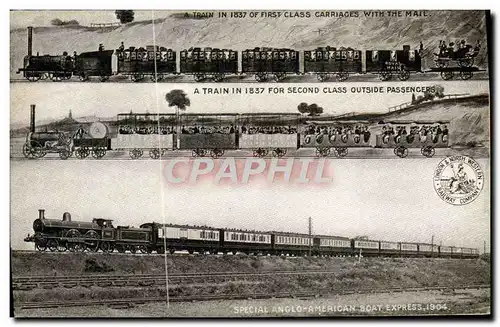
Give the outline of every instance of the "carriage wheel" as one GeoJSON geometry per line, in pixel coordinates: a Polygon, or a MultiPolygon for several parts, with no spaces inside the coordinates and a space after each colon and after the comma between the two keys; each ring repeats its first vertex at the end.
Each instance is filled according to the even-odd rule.
{"type": "Polygon", "coordinates": [[[383,70],[379,72],[379,79],[382,81],[387,81],[391,79],[392,77],[392,73],[390,71],[386,70],[383,70]]]}
{"type": "Polygon", "coordinates": [[[27,141],[23,146],[22,150],[24,157],[29,158],[31,155],[32,157],[32,149],[27,141]]]}
{"type": "Polygon", "coordinates": [[[72,151],[67,149],[64,149],[59,152],[60,159],[65,160],[72,156],[72,151]]]}
{"type": "Polygon", "coordinates": [[[102,82],[106,82],[109,78],[109,76],[102,75],[99,77],[99,81],[102,82]]]}
{"type": "Polygon", "coordinates": [[[287,152],[286,149],[279,148],[275,148],[273,151],[273,156],[276,157],[280,158],[284,156],[286,153],[287,152]]]}
{"type": "Polygon", "coordinates": [[[195,74],[194,75],[194,79],[196,82],[200,82],[204,80],[205,79],[205,75],[202,73],[197,73],[195,74]]]}
{"type": "Polygon", "coordinates": [[[395,148],[395,150],[394,150],[396,155],[401,158],[404,158],[408,156],[408,150],[407,148],[403,146],[398,146],[400,147],[395,148]]]}
{"type": "Polygon", "coordinates": [[[113,247],[112,243],[108,242],[102,242],[100,245],[101,250],[105,253],[109,253],[113,252],[113,247]]]}
{"type": "Polygon", "coordinates": [[[336,74],[337,80],[340,82],[346,81],[349,77],[349,72],[347,72],[341,71],[336,74]]]}
{"type": "Polygon", "coordinates": [[[97,252],[99,249],[99,237],[98,233],[94,230],[89,230],[85,235],[84,237],[86,238],[90,238],[92,240],[86,240],[86,247],[88,251],[93,252],[97,252]]]}
{"type": "Polygon", "coordinates": [[[405,69],[404,69],[400,71],[398,77],[401,81],[405,81],[409,79],[410,77],[410,71],[409,71],[405,69]]]}
{"type": "Polygon", "coordinates": [[[144,77],[144,75],[139,73],[136,73],[131,75],[131,78],[133,82],[137,82],[141,81],[144,77]]]}
{"type": "Polygon", "coordinates": [[[458,64],[459,67],[471,67],[473,63],[473,59],[469,58],[463,58],[459,60],[457,64],[458,64]]]}
{"type": "Polygon", "coordinates": [[[274,74],[274,80],[277,82],[284,80],[286,77],[286,73],[282,72],[278,72],[274,74]]]}
{"type": "Polygon", "coordinates": [[[131,254],[135,254],[137,251],[137,249],[135,245],[132,245],[128,246],[128,249],[131,254]]]}
{"type": "Polygon", "coordinates": [[[192,150],[192,156],[195,157],[204,157],[206,155],[206,151],[205,149],[201,149],[197,148],[197,149],[192,150]]]}
{"type": "Polygon", "coordinates": [[[149,150],[149,155],[151,159],[159,159],[160,157],[160,150],[156,148],[149,150]]]}
{"type": "Polygon", "coordinates": [[[347,156],[348,152],[348,148],[346,147],[338,147],[334,149],[335,156],[339,158],[343,158],[343,157],[347,156]]]}
{"type": "Polygon", "coordinates": [[[219,158],[224,154],[224,150],[220,149],[214,149],[210,151],[210,153],[211,157],[215,159],[219,158]]]}
{"type": "Polygon", "coordinates": [[[140,158],[143,154],[143,150],[135,148],[129,151],[129,155],[132,159],[136,159],[140,158]]]}
{"type": "Polygon", "coordinates": [[[37,73],[27,73],[25,77],[25,78],[31,82],[36,82],[42,78],[43,74],[37,73]]]}
{"type": "Polygon", "coordinates": [[[256,157],[262,158],[266,156],[268,154],[268,150],[267,149],[259,148],[258,149],[254,149],[253,152],[253,156],[256,157]]]}
{"type": "Polygon", "coordinates": [[[317,73],[317,78],[320,82],[324,82],[324,81],[328,80],[329,76],[327,73],[317,73]]]}
{"type": "Polygon", "coordinates": [[[213,77],[214,81],[217,82],[222,82],[224,79],[224,74],[222,73],[218,73],[220,74],[214,74],[213,77]]]}
{"type": "Polygon", "coordinates": [[[444,80],[449,80],[453,78],[454,77],[454,73],[451,71],[442,71],[440,74],[441,78],[444,80]]]}
{"type": "Polygon", "coordinates": [[[176,251],[175,248],[171,248],[170,247],[169,252],[172,256],[175,252],[176,251]]]}
{"type": "Polygon", "coordinates": [[[56,252],[58,250],[59,246],[59,242],[55,239],[50,239],[49,241],[48,239],[47,245],[48,249],[52,252],[56,252]]]}
{"type": "Polygon", "coordinates": [[[316,156],[319,157],[327,157],[330,153],[330,148],[316,148],[316,156]]]}
{"type": "Polygon", "coordinates": [[[106,150],[105,148],[95,147],[92,150],[92,156],[96,159],[100,159],[106,154],[106,150]]]}
{"type": "Polygon", "coordinates": [[[36,243],[36,245],[35,246],[38,251],[42,251],[42,252],[47,250],[47,244],[45,243],[36,243]]]}
{"type": "Polygon", "coordinates": [[[472,72],[468,71],[460,71],[460,73],[459,73],[462,80],[468,80],[472,78],[473,74],[472,72]]]}
{"type": "Polygon", "coordinates": [[[79,75],[80,82],[81,81],[87,81],[89,80],[89,76],[88,76],[83,73],[79,75]]]}
{"type": "Polygon", "coordinates": [[[435,148],[431,146],[426,146],[421,149],[421,151],[422,155],[428,158],[430,158],[434,156],[435,152],[435,148]]]}
{"type": "Polygon", "coordinates": [[[255,74],[255,80],[258,82],[263,82],[267,81],[267,74],[265,73],[259,73],[255,74]]]}
{"type": "Polygon", "coordinates": [[[436,67],[440,68],[444,68],[448,67],[449,63],[448,61],[444,60],[439,60],[439,59],[435,61],[435,63],[436,67]]]}
{"type": "Polygon", "coordinates": [[[62,81],[63,78],[64,77],[56,73],[53,73],[49,75],[51,80],[54,82],[58,82],[62,81]]]}
{"type": "Polygon", "coordinates": [[[79,148],[75,150],[75,157],[79,159],[83,159],[87,157],[90,153],[90,150],[88,148],[84,147],[83,148],[79,148]]]}
{"type": "Polygon", "coordinates": [[[158,248],[157,246],[156,252],[159,254],[164,254],[165,252],[165,248],[163,246],[159,246],[158,248]]]}
{"type": "Polygon", "coordinates": [[[64,76],[64,79],[68,80],[71,79],[72,75],[72,74],[70,71],[68,74],[67,72],[64,76]]]}

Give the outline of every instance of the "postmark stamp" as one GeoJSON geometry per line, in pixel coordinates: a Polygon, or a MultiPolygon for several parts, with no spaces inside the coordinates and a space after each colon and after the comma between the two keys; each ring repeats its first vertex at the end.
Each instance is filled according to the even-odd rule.
{"type": "Polygon", "coordinates": [[[434,173],[434,187],[436,192],[443,201],[453,205],[465,205],[471,203],[478,197],[482,190],[484,182],[484,174],[480,165],[472,158],[460,155],[444,158],[438,165],[434,173]]]}

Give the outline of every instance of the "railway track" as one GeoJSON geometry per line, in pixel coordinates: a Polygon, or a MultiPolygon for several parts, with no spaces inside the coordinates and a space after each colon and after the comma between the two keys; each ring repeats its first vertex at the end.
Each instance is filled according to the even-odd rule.
{"type": "MultiPolygon", "coordinates": [[[[289,292],[271,293],[236,294],[220,295],[175,296],[169,298],[169,302],[187,302],[200,301],[233,300],[264,299],[277,298],[316,298],[337,295],[364,294],[372,294],[412,292],[433,291],[449,291],[479,289],[487,289],[491,287],[489,284],[480,284],[476,285],[454,286],[413,287],[415,288],[387,288],[383,289],[377,288],[370,288],[355,290],[343,290],[331,291],[319,294],[318,292],[307,292],[293,293],[289,292]]],[[[143,304],[157,302],[167,302],[166,297],[150,297],[146,298],[131,298],[123,299],[103,300],[95,299],[91,300],[28,302],[14,303],[14,307],[18,309],[31,309],[52,308],[71,307],[94,306],[109,306],[130,307],[143,304]]]]}
{"type": "MultiPolygon", "coordinates": [[[[167,283],[165,274],[149,274],[147,275],[100,275],[78,276],[25,276],[12,278],[12,289],[18,291],[27,291],[35,289],[50,289],[60,287],[64,288],[83,287],[136,287],[163,286],[167,283]]],[[[268,277],[281,276],[286,276],[291,277],[309,275],[327,275],[338,274],[340,271],[312,270],[303,270],[301,271],[270,271],[246,273],[228,272],[200,273],[172,274],[168,274],[168,281],[173,284],[178,283],[209,282],[214,282],[242,280],[254,280],[268,277]]]]}

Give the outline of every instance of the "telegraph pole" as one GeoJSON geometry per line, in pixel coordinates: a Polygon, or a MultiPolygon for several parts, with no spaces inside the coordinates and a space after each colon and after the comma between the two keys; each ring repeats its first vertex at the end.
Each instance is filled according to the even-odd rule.
{"type": "Polygon", "coordinates": [[[311,256],[312,248],[312,219],[313,218],[309,217],[309,252],[308,256],[310,257],[311,256]]]}
{"type": "Polygon", "coordinates": [[[431,257],[435,256],[434,255],[433,251],[434,247],[433,248],[434,244],[434,235],[432,235],[431,242],[431,257]]]}

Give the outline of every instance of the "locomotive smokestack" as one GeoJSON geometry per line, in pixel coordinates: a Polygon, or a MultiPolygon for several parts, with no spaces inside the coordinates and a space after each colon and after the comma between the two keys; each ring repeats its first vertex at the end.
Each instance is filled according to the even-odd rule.
{"type": "Polygon", "coordinates": [[[28,29],[28,56],[32,56],[32,41],[33,27],[29,26],[28,29]]]}
{"type": "Polygon", "coordinates": [[[30,105],[31,108],[30,113],[30,132],[33,133],[35,132],[35,104],[30,105]]]}
{"type": "Polygon", "coordinates": [[[39,212],[39,219],[43,220],[44,218],[45,220],[44,213],[45,210],[44,209],[40,209],[38,210],[39,212]]]}

